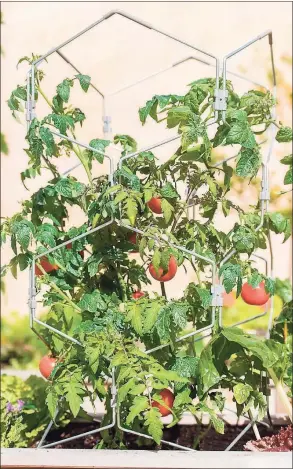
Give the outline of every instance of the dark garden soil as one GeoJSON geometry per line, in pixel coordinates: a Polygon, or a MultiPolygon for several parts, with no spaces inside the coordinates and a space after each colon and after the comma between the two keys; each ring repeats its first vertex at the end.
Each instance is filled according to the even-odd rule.
{"type": "MultiPolygon", "coordinates": [[[[223,451],[245,427],[243,426],[233,426],[225,424],[225,435],[218,434],[215,430],[211,429],[202,441],[197,449],[204,451],[223,451]]],[[[193,425],[183,426],[185,425],[178,425],[170,429],[165,428],[163,439],[191,448],[198,435],[206,430],[205,426],[200,427],[193,425]]],[[[64,428],[52,430],[47,436],[46,443],[50,443],[96,429],[99,424],[71,423],[64,428]]],[[[62,444],[62,442],[53,448],[66,449],[93,449],[101,440],[101,435],[98,433],[93,435],[88,436],[62,444]]],[[[146,443],[146,439],[139,444],[137,442],[137,437],[129,434],[124,434],[124,441],[127,448],[134,450],[159,449],[154,443],[146,443]]],[[[249,441],[256,439],[251,428],[234,446],[230,451],[242,451],[245,444],[249,441]]],[[[281,427],[276,425],[271,429],[258,424],[258,427],[261,437],[270,436],[277,434],[281,427]]],[[[172,448],[166,445],[162,445],[161,449],[168,450],[172,450],[172,448]]]]}

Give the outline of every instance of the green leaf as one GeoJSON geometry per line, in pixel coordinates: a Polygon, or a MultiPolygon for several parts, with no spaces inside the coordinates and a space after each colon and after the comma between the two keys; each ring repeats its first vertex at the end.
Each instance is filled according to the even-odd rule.
{"type": "Polygon", "coordinates": [[[254,409],[255,407],[258,411],[258,419],[261,420],[263,419],[267,412],[267,404],[266,399],[263,393],[256,391],[253,392],[254,402],[254,409]]]}
{"type": "Polygon", "coordinates": [[[69,198],[73,198],[73,199],[81,197],[84,193],[86,189],[86,187],[84,184],[67,177],[66,177],[58,179],[60,180],[55,185],[56,192],[58,193],[64,197],[69,198]]]}
{"type": "Polygon", "coordinates": [[[61,97],[57,95],[55,96],[54,96],[52,101],[53,107],[54,112],[59,113],[63,113],[64,111],[64,101],[60,98],[61,97]]]}
{"type": "Polygon", "coordinates": [[[159,254],[161,255],[160,259],[159,264],[163,269],[163,271],[168,271],[170,258],[171,257],[171,253],[169,249],[165,249],[159,254]]]}
{"type": "Polygon", "coordinates": [[[161,341],[166,342],[170,340],[170,330],[171,318],[170,309],[168,306],[164,306],[160,311],[156,322],[156,329],[161,341]]]}
{"type": "Polygon", "coordinates": [[[180,106],[172,108],[168,111],[167,118],[167,127],[169,128],[173,128],[177,126],[179,124],[183,122],[187,122],[190,117],[192,114],[189,107],[187,106],[180,106]]]}
{"type": "Polygon", "coordinates": [[[293,163],[293,155],[291,154],[289,155],[288,155],[284,157],[280,160],[280,164],[281,163],[285,165],[292,165],[293,163]]]}
{"type": "Polygon", "coordinates": [[[228,190],[230,187],[230,183],[233,173],[233,168],[229,166],[225,161],[222,166],[223,169],[225,174],[224,179],[224,184],[227,188],[228,190]]]}
{"type": "Polygon", "coordinates": [[[276,140],[280,143],[293,141],[292,140],[292,129],[289,127],[281,127],[278,131],[276,136],[276,140]]]}
{"type": "Polygon", "coordinates": [[[131,136],[127,135],[115,135],[114,138],[114,144],[116,144],[120,143],[124,150],[123,149],[122,156],[123,156],[131,152],[131,153],[136,151],[137,149],[137,143],[131,136]]]}
{"type": "Polygon", "coordinates": [[[144,188],[144,191],[143,189],[145,203],[147,203],[153,196],[153,189],[151,188],[144,188]]]}
{"type": "Polygon", "coordinates": [[[65,102],[67,103],[69,99],[70,93],[70,87],[74,86],[73,85],[73,81],[69,79],[64,79],[57,87],[57,93],[60,98],[65,102]]]}
{"type": "Polygon", "coordinates": [[[39,131],[41,139],[45,143],[46,147],[46,153],[48,156],[52,156],[55,153],[56,149],[56,148],[53,135],[49,129],[42,126],[41,126],[39,131]]]}
{"type": "Polygon", "coordinates": [[[292,184],[293,182],[293,171],[292,166],[286,173],[284,179],[284,183],[285,185],[292,184]]]}
{"type": "Polygon", "coordinates": [[[87,267],[89,275],[91,278],[97,274],[99,267],[100,263],[102,262],[103,256],[101,253],[94,253],[88,260],[88,262],[87,267]]]}
{"type": "Polygon", "coordinates": [[[234,398],[238,404],[242,404],[246,402],[249,397],[251,392],[253,389],[249,384],[239,383],[233,387],[234,398]]]}
{"type": "Polygon", "coordinates": [[[164,185],[160,190],[161,196],[165,198],[178,198],[178,193],[171,183],[168,182],[164,184],[164,185]]]}
{"type": "Polygon", "coordinates": [[[197,374],[199,358],[197,357],[190,357],[186,356],[188,357],[177,357],[175,358],[175,362],[172,366],[172,370],[176,371],[179,376],[188,378],[193,377],[195,377],[197,374]]]}
{"type": "Polygon", "coordinates": [[[264,368],[269,368],[273,366],[278,360],[278,356],[273,353],[265,343],[258,339],[250,336],[246,334],[240,329],[233,327],[223,329],[222,334],[228,341],[235,342],[240,345],[245,349],[248,350],[258,357],[262,361],[264,368]]]}
{"type": "Polygon", "coordinates": [[[130,425],[139,414],[140,414],[149,407],[148,397],[144,396],[137,396],[134,400],[132,406],[130,407],[130,411],[126,419],[126,424],[130,425]]]}
{"type": "Polygon", "coordinates": [[[26,87],[18,85],[16,89],[13,91],[13,95],[18,98],[24,101],[28,100],[27,99],[27,92],[26,87]]]}
{"type": "Polygon", "coordinates": [[[247,113],[243,110],[233,109],[229,108],[228,110],[227,108],[226,118],[228,122],[235,120],[236,121],[247,122],[247,113]]]}
{"type": "Polygon", "coordinates": [[[238,354],[234,360],[233,359],[229,370],[229,372],[232,374],[238,377],[243,377],[247,372],[250,369],[251,363],[247,356],[238,354]]]}
{"type": "Polygon", "coordinates": [[[218,433],[223,434],[225,433],[224,428],[224,424],[223,420],[222,420],[214,414],[210,414],[210,418],[213,426],[218,433]]]}
{"type": "Polygon", "coordinates": [[[121,202],[126,198],[128,197],[128,193],[124,191],[120,191],[116,196],[114,200],[114,204],[117,205],[121,202]]]}
{"type": "Polygon", "coordinates": [[[262,280],[262,275],[260,275],[256,270],[248,279],[248,284],[250,284],[253,288],[257,288],[260,283],[262,280]]]}
{"type": "Polygon", "coordinates": [[[233,244],[236,250],[241,253],[251,253],[254,249],[256,241],[256,238],[254,232],[249,228],[245,226],[239,226],[234,233],[232,238],[233,244]]]}
{"type": "Polygon", "coordinates": [[[38,158],[42,156],[43,155],[43,151],[44,149],[42,140],[38,138],[32,138],[29,143],[30,143],[30,150],[33,156],[37,157],[38,158]]]}
{"type": "Polygon", "coordinates": [[[66,389],[66,394],[65,396],[68,403],[71,411],[73,415],[73,417],[76,417],[78,413],[83,402],[83,399],[84,391],[80,384],[74,381],[71,381],[67,384],[66,389]]]}
{"type": "Polygon", "coordinates": [[[101,294],[98,290],[93,291],[95,292],[84,294],[78,304],[78,305],[82,310],[87,311],[94,313],[98,310],[101,311],[106,311],[107,309],[107,305],[104,300],[101,294]]]}
{"type": "Polygon", "coordinates": [[[175,324],[177,326],[183,329],[186,327],[187,321],[187,313],[189,309],[189,305],[187,304],[176,302],[174,302],[169,305],[171,312],[172,317],[175,324]]]}
{"type": "Polygon", "coordinates": [[[287,218],[284,217],[284,215],[278,212],[271,212],[273,213],[269,213],[268,216],[270,220],[270,229],[274,231],[275,233],[280,234],[278,233],[283,233],[286,231],[287,223],[287,218]]]}
{"type": "Polygon", "coordinates": [[[275,281],[275,294],[281,298],[284,303],[287,303],[292,300],[292,287],[291,283],[289,279],[283,280],[276,278],[275,281]]]}
{"type": "Polygon", "coordinates": [[[161,206],[164,218],[167,224],[168,223],[169,223],[172,218],[173,212],[174,212],[174,208],[166,199],[162,198],[161,201],[161,206]]]}
{"type": "Polygon", "coordinates": [[[4,155],[8,155],[8,147],[5,136],[1,131],[1,153],[6,154],[4,155]]]}
{"type": "Polygon", "coordinates": [[[152,437],[157,444],[160,444],[163,434],[163,424],[160,417],[160,413],[158,408],[154,407],[151,407],[145,414],[145,424],[147,427],[149,435],[152,436],[152,437]]]}
{"type": "MultiPolygon", "coordinates": [[[[7,102],[8,106],[11,109],[9,110],[16,111],[14,110],[18,111],[19,109],[19,102],[17,98],[12,94],[11,95],[7,102]]],[[[13,115],[15,118],[15,114],[13,111],[13,115]]]]}
{"type": "Polygon", "coordinates": [[[75,75],[75,76],[79,81],[81,87],[83,91],[87,92],[90,85],[91,79],[91,77],[87,75],[79,74],[75,75]]]}
{"type": "Polygon", "coordinates": [[[221,377],[217,369],[214,364],[214,361],[212,349],[212,345],[210,343],[201,353],[198,365],[198,371],[199,375],[198,380],[198,393],[199,397],[203,396],[211,389],[216,386],[219,382],[221,377]]]}
{"type": "Polygon", "coordinates": [[[233,290],[234,286],[240,284],[240,288],[241,288],[242,280],[242,275],[241,266],[237,264],[227,263],[221,267],[219,272],[223,277],[223,284],[226,292],[229,293],[233,290]]]}
{"type": "Polygon", "coordinates": [[[98,162],[103,163],[104,159],[104,155],[106,147],[110,145],[110,141],[109,140],[97,139],[93,139],[89,142],[89,146],[97,150],[95,153],[93,150],[92,154],[93,156],[98,162]]]}
{"type": "Polygon", "coordinates": [[[156,367],[152,367],[151,369],[150,367],[150,373],[152,374],[157,378],[161,380],[174,381],[184,383],[188,383],[187,379],[183,377],[180,377],[176,372],[172,370],[168,370],[161,367],[158,370],[156,367]]]}
{"type": "Polygon", "coordinates": [[[161,253],[159,249],[155,249],[152,259],[152,264],[157,274],[159,274],[159,269],[161,265],[161,253]]]}
{"type": "Polygon", "coordinates": [[[275,281],[271,278],[267,277],[265,280],[265,288],[266,292],[270,294],[271,296],[274,295],[275,291],[275,281]]]}
{"type": "Polygon", "coordinates": [[[143,238],[141,238],[139,245],[139,252],[142,259],[143,259],[143,258],[145,251],[145,250],[147,246],[147,240],[144,236],[143,238]]]}
{"type": "Polygon", "coordinates": [[[141,304],[138,302],[134,302],[129,305],[127,309],[128,313],[126,320],[131,322],[131,324],[136,333],[140,336],[143,334],[142,313],[143,308],[141,304]]]}
{"type": "Polygon", "coordinates": [[[143,325],[144,333],[147,333],[151,331],[157,320],[158,315],[161,308],[161,304],[153,301],[146,307],[146,316],[145,316],[143,325]]]}
{"type": "Polygon", "coordinates": [[[242,148],[238,155],[236,169],[236,174],[241,177],[255,177],[258,171],[261,164],[261,161],[259,149],[257,148],[249,149],[251,148],[242,148]]]}
{"type": "Polygon", "coordinates": [[[134,226],[135,224],[136,218],[138,211],[138,207],[136,199],[132,198],[127,198],[126,203],[126,211],[128,219],[129,220],[131,225],[134,226]]]}
{"type": "Polygon", "coordinates": [[[201,300],[201,304],[204,309],[208,309],[211,305],[212,301],[212,296],[210,291],[206,289],[198,287],[196,287],[196,290],[201,300]]]}
{"type": "Polygon", "coordinates": [[[174,406],[175,408],[181,406],[185,404],[191,404],[192,402],[192,400],[190,396],[190,392],[191,392],[189,388],[185,388],[183,391],[176,393],[176,396],[174,402],[174,406]]]}
{"type": "Polygon", "coordinates": [[[175,104],[182,101],[183,96],[173,95],[155,95],[152,99],[147,101],[145,106],[139,109],[139,115],[141,123],[144,125],[148,116],[152,117],[156,121],[158,121],[157,110],[157,106],[161,109],[165,108],[169,104],[175,104]]]}
{"type": "Polygon", "coordinates": [[[19,265],[20,271],[22,271],[26,269],[29,266],[30,262],[31,259],[29,254],[27,253],[20,253],[22,254],[18,254],[17,259],[19,265]]]}
{"type": "Polygon", "coordinates": [[[49,391],[46,398],[46,402],[51,418],[54,419],[58,404],[59,400],[57,395],[56,394],[52,389],[51,391],[49,391]]]}
{"type": "Polygon", "coordinates": [[[251,149],[255,147],[256,145],[256,141],[254,135],[251,130],[247,122],[241,122],[237,121],[239,122],[234,123],[228,133],[226,137],[226,144],[239,144],[246,148],[250,148],[251,149]]]}
{"type": "Polygon", "coordinates": [[[52,248],[56,246],[56,239],[58,236],[58,231],[54,226],[47,223],[46,223],[38,227],[38,231],[36,236],[37,240],[41,242],[43,244],[47,245],[52,248]]]}
{"type": "Polygon", "coordinates": [[[33,233],[34,228],[31,222],[28,222],[27,220],[23,220],[19,222],[17,222],[12,226],[12,230],[14,234],[15,232],[17,242],[21,245],[22,249],[27,250],[30,243],[32,233],[33,233]]]}
{"type": "Polygon", "coordinates": [[[135,384],[136,380],[136,377],[134,377],[130,379],[124,384],[119,386],[118,391],[119,401],[122,402],[126,397],[128,393],[135,384]]]}
{"type": "Polygon", "coordinates": [[[223,124],[218,126],[217,131],[213,140],[213,147],[215,148],[220,145],[225,145],[226,143],[226,138],[229,132],[230,126],[226,124],[223,124]]]}

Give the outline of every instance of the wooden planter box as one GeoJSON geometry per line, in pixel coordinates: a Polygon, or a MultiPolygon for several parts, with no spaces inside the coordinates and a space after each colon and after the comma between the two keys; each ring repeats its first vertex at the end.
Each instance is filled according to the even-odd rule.
{"type": "Polygon", "coordinates": [[[292,468],[292,453],[261,453],[239,452],[200,452],[194,453],[182,451],[146,451],[86,450],[68,449],[64,450],[56,449],[1,449],[1,469],[117,469],[180,469],[203,468],[238,468],[250,468],[281,469],[292,468]]]}

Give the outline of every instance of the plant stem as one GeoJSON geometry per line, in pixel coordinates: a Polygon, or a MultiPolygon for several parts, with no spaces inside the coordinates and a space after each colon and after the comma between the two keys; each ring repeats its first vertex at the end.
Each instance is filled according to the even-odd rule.
{"type": "Polygon", "coordinates": [[[53,104],[52,103],[43,91],[39,85],[37,87],[38,92],[40,93],[51,109],[53,108],[53,104]]]}
{"type": "Polygon", "coordinates": [[[292,406],[285,390],[283,386],[281,381],[278,378],[273,369],[274,368],[268,368],[268,372],[274,383],[276,390],[278,396],[286,409],[289,418],[292,423],[292,406]]]}
{"type": "Polygon", "coordinates": [[[161,290],[163,296],[167,299],[167,297],[165,287],[164,282],[160,282],[161,290]]]}
{"type": "Polygon", "coordinates": [[[199,434],[195,440],[193,444],[193,449],[196,449],[200,442],[200,441],[204,439],[205,437],[209,432],[211,428],[212,423],[210,421],[205,431],[204,431],[200,433],[199,434]]]}
{"type": "Polygon", "coordinates": [[[125,283],[120,271],[120,267],[118,265],[117,270],[117,277],[120,285],[122,300],[122,302],[125,302],[127,298],[126,292],[125,283]]]}

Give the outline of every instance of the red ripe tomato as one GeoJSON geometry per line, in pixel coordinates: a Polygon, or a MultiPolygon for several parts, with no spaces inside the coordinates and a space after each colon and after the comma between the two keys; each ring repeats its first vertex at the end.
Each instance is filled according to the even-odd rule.
{"type": "Polygon", "coordinates": [[[39,369],[41,373],[44,378],[48,379],[54,368],[56,364],[57,360],[56,358],[45,355],[40,361],[39,365],[39,369]]]}
{"type": "Polygon", "coordinates": [[[265,290],[265,284],[263,280],[256,288],[254,288],[249,284],[247,283],[243,284],[241,294],[242,299],[248,304],[253,305],[263,305],[269,300],[270,296],[265,290]]]}
{"type": "Polygon", "coordinates": [[[159,281],[161,282],[165,282],[171,280],[176,275],[177,269],[177,262],[174,256],[171,256],[169,261],[168,270],[164,275],[163,273],[163,269],[161,266],[158,270],[158,274],[154,267],[152,263],[149,266],[149,271],[151,275],[154,279],[159,281]]]}
{"type": "Polygon", "coordinates": [[[223,306],[226,307],[231,307],[233,306],[235,302],[236,296],[234,291],[232,291],[229,293],[224,292],[223,295],[223,306]]]}
{"type": "Polygon", "coordinates": [[[147,202],[148,207],[152,210],[151,211],[157,214],[161,214],[162,213],[161,204],[161,199],[157,197],[154,197],[147,202]]]}
{"type": "MultiPolygon", "coordinates": [[[[49,273],[55,270],[58,270],[58,266],[56,265],[51,264],[47,259],[48,258],[44,257],[39,260],[38,261],[43,269],[44,269],[46,273],[49,273]]],[[[38,276],[42,276],[43,274],[43,273],[37,265],[35,267],[35,275],[38,276]]]]}
{"type": "Polygon", "coordinates": [[[162,416],[166,416],[171,414],[172,412],[168,409],[172,409],[173,405],[175,398],[174,394],[168,389],[165,389],[160,392],[160,395],[163,401],[166,405],[168,407],[166,407],[159,403],[155,401],[152,401],[152,407],[157,407],[159,410],[162,416]]]}
{"type": "Polygon", "coordinates": [[[133,293],[132,296],[134,299],[138,299],[146,295],[144,294],[146,293],[144,293],[140,291],[137,291],[133,293]]]}
{"type": "MultiPolygon", "coordinates": [[[[137,245],[137,233],[133,232],[135,233],[130,234],[128,238],[129,242],[135,245],[137,245]]],[[[135,250],[130,251],[133,253],[137,253],[139,251],[135,250]]]]}
{"type": "MultiPolygon", "coordinates": [[[[83,251],[79,251],[79,255],[83,258],[81,259],[84,259],[84,251],[82,250],[83,251]]],[[[68,249],[71,249],[72,247],[72,243],[70,243],[66,245],[67,250],[68,249]]]]}

